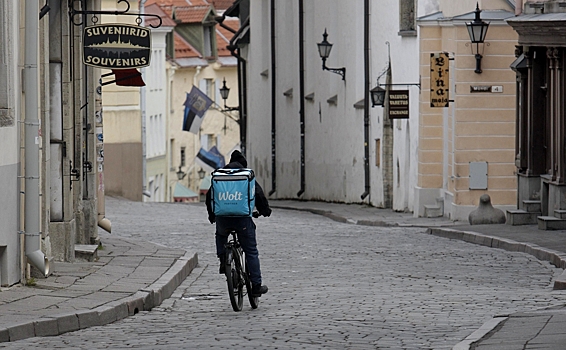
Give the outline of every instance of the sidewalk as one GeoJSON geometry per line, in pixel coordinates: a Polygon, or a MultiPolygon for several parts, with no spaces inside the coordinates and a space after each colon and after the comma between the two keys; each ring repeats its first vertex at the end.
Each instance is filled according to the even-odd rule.
{"type": "Polygon", "coordinates": [[[97,250],[99,259],[95,262],[55,263],[52,275],[45,279],[39,278],[35,280],[36,286],[26,286],[18,285],[8,288],[2,288],[0,292],[0,342],[13,341],[38,336],[56,335],[89,327],[108,324],[145,310],[150,310],[170,296],[197,264],[199,257],[178,249],[171,249],[149,243],[112,237],[108,234],[101,234],[102,249],[97,250]]]}
{"type": "MultiPolygon", "coordinates": [[[[107,324],[124,318],[143,310],[149,310],[167,299],[197,264],[199,256],[177,249],[171,249],[149,243],[120,238],[104,233],[100,236],[104,248],[98,251],[99,259],[95,262],[55,263],[53,274],[46,279],[37,279],[35,287],[17,286],[0,289],[0,342],[12,341],[37,336],[56,335],[93,326],[107,324]]],[[[273,200],[269,202],[273,208],[307,211],[325,216],[337,221],[351,224],[373,226],[398,226],[423,227],[431,234],[507,250],[525,252],[562,268],[566,268],[566,231],[541,231],[535,226],[484,225],[472,226],[464,222],[453,222],[444,218],[416,218],[410,213],[402,213],[360,205],[278,200],[273,200]]],[[[566,306],[558,308],[532,311],[495,317],[453,348],[458,350],[469,349],[489,350],[502,349],[527,349],[531,346],[538,349],[566,349],[566,306]]],[[[555,280],[554,289],[566,289],[566,272],[555,280]]]]}
{"type": "MultiPolygon", "coordinates": [[[[278,208],[307,211],[324,216],[340,222],[371,226],[407,226],[428,228],[427,233],[447,238],[463,240],[468,242],[501,249],[528,253],[541,260],[548,261],[562,269],[566,268],[566,230],[547,231],[539,230],[537,225],[514,226],[506,225],[470,225],[466,222],[453,222],[445,218],[416,218],[410,213],[398,213],[391,210],[375,208],[361,205],[278,200],[269,202],[273,208],[278,208]]],[[[475,349],[479,350],[552,349],[561,350],[566,349],[566,306],[544,310],[535,310],[509,315],[499,315],[486,323],[460,343],[454,346],[455,350],[475,349]]],[[[554,289],[566,290],[566,271],[554,281],[554,289]]]]}

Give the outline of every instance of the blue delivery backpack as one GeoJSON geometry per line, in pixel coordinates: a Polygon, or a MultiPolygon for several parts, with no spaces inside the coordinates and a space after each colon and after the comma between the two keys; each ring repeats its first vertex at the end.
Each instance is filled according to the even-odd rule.
{"type": "Polygon", "coordinates": [[[212,195],[212,207],[213,211],[216,216],[242,217],[252,217],[253,210],[255,206],[255,175],[252,169],[242,168],[240,169],[218,169],[212,172],[212,183],[211,187],[212,195]]]}

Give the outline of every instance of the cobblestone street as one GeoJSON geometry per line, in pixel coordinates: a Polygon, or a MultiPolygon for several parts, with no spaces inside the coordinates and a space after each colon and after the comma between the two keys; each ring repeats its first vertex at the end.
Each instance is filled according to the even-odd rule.
{"type": "Polygon", "coordinates": [[[258,309],[252,310],[246,300],[242,312],[232,312],[224,277],[219,275],[214,243],[214,228],[206,219],[206,210],[203,204],[139,203],[107,198],[106,214],[112,222],[113,235],[138,239],[198,253],[199,265],[170,298],[159,307],[112,324],[46,338],[35,338],[0,344],[1,349],[52,349],[56,348],[97,349],[135,348],[140,349],[225,349],[243,346],[254,349],[449,349],[496,315],[565,304],[566,291],[552,291],[552,281],[562,270],[524,253],[514,253],[425,234],[425,228],[371,227],[339,223],[324,217],[299,211],[276,209],[270,218],[255,219],[264,284],[269,285],[269,293],[262,298],[258,309]]]}

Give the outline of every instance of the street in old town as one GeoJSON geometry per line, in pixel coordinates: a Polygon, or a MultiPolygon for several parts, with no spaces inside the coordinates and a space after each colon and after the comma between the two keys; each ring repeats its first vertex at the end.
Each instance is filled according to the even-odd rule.
{"type": "MultiPolygon", "coordinates": [[[[102,244],[110,237],[179,249],[198,254],[198,265],[173,293],[157,307],[106,325],[87,328],[51,337],[35,337],[0,344],[0,348],[13,349],[112,349],[125,348],[148,349],[225,349],[237,347],[258,349],[451,349],[495,317],[566,304],[566,291],[553,290],[553,281],[564,271],[529,254],[492,248],[428,234],[426,227],[382,226],[355,225],[312,213],[331,204],[319,203],[317,210],[288,210],[274,200],[272,217],[255,219],[264,282],[270,289],[262,298],[258,309],[252,310],[246,299],[243,311],[236,313],[231,309],[224,276],[219,275],[214,243],[214,226],[208,224],[204,204],[144,203],[107,198],[107,216],[113,221],[113,234],[101,233],[102,244]]],[[[357,205],[336,205],[354,217],[357,205]]],[[[391,220],[408,217],[389,211],[391,220]]],[[[296,209],[307,204],[297,202],[296,209]]]]}

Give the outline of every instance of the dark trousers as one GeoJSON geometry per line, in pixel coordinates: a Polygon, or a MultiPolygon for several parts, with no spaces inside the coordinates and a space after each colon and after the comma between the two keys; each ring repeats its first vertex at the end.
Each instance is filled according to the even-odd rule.
{"type": "Polygon", "coordinates": [[[259,256],[256,239],[256,226],[251,217],[216,217],[216,245],[218,257],[225,254],[225,246],[231,229],[235,230],[237,233],[239,241],[244,252],[247,265],[249,271],[252,284],[261,284],[262,282],[260,267],[259,256]]]}

